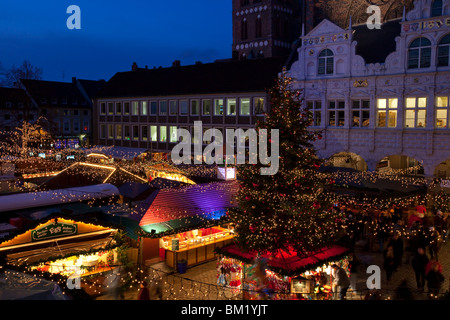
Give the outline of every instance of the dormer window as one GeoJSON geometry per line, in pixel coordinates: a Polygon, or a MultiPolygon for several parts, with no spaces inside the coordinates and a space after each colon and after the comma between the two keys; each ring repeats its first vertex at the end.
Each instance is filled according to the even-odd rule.
{"type": "Polygon", "coordinates": [[[62,104],[66,105],[67,103],[67,99],[62,99],[62,104]]]}
{"type": "Polygon", "coordinates": [[[318,62],[318,74],[321,75],[330,75],[334,74],[334,56],[333,52],[329,49],[324,49],[326,50],[321,51],[319,55],[318,62]]]}
{"type": "Polygon", "coordinates": [[[431,41],[424,37],[422,37],[414,40],[411,44],[409,48],[408,57],[408,69],[412,69],[429,68],[431,65],[431,41]]]}
{"type": "Polygon", "coordinates": [[[431,17],[435,17],[442,16],[443,14],[443,1],[441,0],[435,0],[432,2],[431,11],[431,17]]]}
{"type": "Polygon", "coordinates": [[[78,100],[74,99],[73,101],[72,99],[72,105],[77,105],[78,104],[78,100]]]}
{"type": "Polygon", "coordinates": [[[57,104],[57,99],[53,98],[52,100],[51,98],[51,103],[53,104],[57,104]]]}

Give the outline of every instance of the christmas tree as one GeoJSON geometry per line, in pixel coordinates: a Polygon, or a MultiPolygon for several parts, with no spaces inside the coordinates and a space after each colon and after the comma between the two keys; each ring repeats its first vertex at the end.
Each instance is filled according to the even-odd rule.
{"type": "Polygon", "coordinates": [[[262,254],[265,253],[296,252],[299,257],[304,257],[334,244],[339,236],[339,231],[337,226],[338,212],[332,209],[333,204],[324,192],[324,184],[328,182],[320,180],[318,170],[323,162],[315,154],[313,142],[321,138],[320,132],[308,130],[312,122],[312,113],[303,105],[300,90],[291,90],[292,79],[284,69],[275,86],[269,92],[271,99],[271,110],[266,116],[265,120],[257,123],[256,128],[259,135],[261,129],[279,130],[279,171],[274,175],[261,175],[260,171],[262,164],[247,164],[237,166],[240,188],[238,195],[239,207],[229,211],[229,218],[236,223],[237,244],[244,250],[255,250],[262,254]]]}

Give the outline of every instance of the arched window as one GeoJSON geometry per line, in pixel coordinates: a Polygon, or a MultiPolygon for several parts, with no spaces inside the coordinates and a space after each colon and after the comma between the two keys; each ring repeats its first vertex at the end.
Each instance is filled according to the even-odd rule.
{"type": "Polygon", "coordinates": [[[435,17],[442,16],[443,14],[443,1],[441,0],[434,0],[431,7],[431,17],[435,17]]]}
{"type": "Polygon", "coordinates": [[[411,44],[409,48],[408,57],[408,69],[427,68],[431,66],[431,41],[424,37],[422,37],[414,40],[411,44]]]}
{"type": "Polygon", "coordinates": [[[262,17],[258,16],[255,23],[255,37],[258,38],[262,37],[262,23],[261,18],[262,17]]]}
{"type": "Polygon", "coordinates": [[[443,37],[439,43],[438,48],[438,54],[437,58],[438,62],[438,67],[444,66],[448,66],[450,65],[449,60],[450,52],[449,47],[450,49],[450,34],[447,34],[447,35],[443,37]]]}
{"type": "Polygon", "coordinates": [[[334,56],[333,52],[329,49],[324,49],[326,50],[321,51],[319,55],[318,62],[318,74],[321,75],[329,75],[334,74],[334,56]]]}
{"type": "Polygon", "coordinates": [[[248,25],[247,20],[245,17],[242,21],[241,28],[241,40],[247,40],[248,36],[248,25]]]}

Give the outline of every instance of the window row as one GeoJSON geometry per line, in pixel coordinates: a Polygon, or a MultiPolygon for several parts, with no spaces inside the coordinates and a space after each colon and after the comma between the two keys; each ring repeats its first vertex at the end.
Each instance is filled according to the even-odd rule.
{"type": "Polygon", "coordinates": [[[86,121],[73,120],[73,122],[67,119],[62,122],[62,128],[64,133],[71,133],[71,132],[75,133],[79,133],[83,132],[84,133],[88,133],[90,129],[90,122],[86,120],[86,121]]]}
{"type": "MultiPolygon", "coordinates": [[[[194,133],[194,128],[161,125],[134,125],[112,124],[100,124],[100,139],[107,139],[131,141],[152,142],[163,142],[178,143],[177,129],[185,129],[191,133],[192,143],[199,143],[198,138],[194,133]]],[[[247,136],[238,137],[238,141],[243,145],[249,140],[247,136]]],[[[207,130],[212,128],[202,127],[203,133],[203,137],[207,130]]],[[[221,128],[213,128],[219,130],[223,135],[225,131],[221,128]]],[[[203,144],[210,144],[212,140],[208,141],[204,140],[203,144]]]]}
{"type": "MultiPolygon", "coordinates": [[[[190,101],[190,109],[188,100],[167,100],[153,101],[111,102],[100,102],[100,115],[131,115],[135,116],[139,115],[143,116],[152,115],[174,115],[186,116],[190,115],[195,116],[202,115],[207,116],[212,115],[219,116],[223,115],[232,116],[240,115],[241,116],[250,116],[251,112],[251,98],[230,98],[226,99],[196,99],[190,101]]],[[[253,114],[258,115],[262,115],[266,111],[265,102],[265,98],[253,98],[253,114]]]]}
{"type": "MultiPolygon", "coordinates": [[[[425,37],[421,37],[414,40],[410,45],[408,51],[408,69],[418,69],[431,67],[433,54],[431,41],[425,37]]],[[[317,71],[318,75],[335,75],[335,55],[333,51],[329,49],[324,49],[319,53],[318,60],[318,69],[317,71]]],[[[436,56],[436,67],[446,67],[450,66],[450,34],[446,34],[440,41],[437,47],[436,56]]]]}
{"type": "MultiPolygon", "coordinates": [[[[344,127],[347,113],[350,112],[350,121],[352,127],[369,127],[371,120],[371,104],[369,99],[351,100],[351,110],[347,112],[345,100],[336,100],[328,101],[328,110],[323,110],[322,105],[322,101],[307,101],[307,108],[312,112],[312,127],[321,127],[323,119],[322,116],[324,111],[327,116],[327,127],[344,127]]],[[[423,128],[427,126],[427,113],[428,97],[409,97],[405,99],[404,114],[404,128],[423,128]]],[[[399,124],[398,121],[398,114],[399,110],[398,103],[398,98],[381,98],[376,100],[376,109],[375,126],[381,128],[397,128],[399,124]]],[[[435,103],[435,128],[450,128],[450,96],[437,96],[435,103]]]]}

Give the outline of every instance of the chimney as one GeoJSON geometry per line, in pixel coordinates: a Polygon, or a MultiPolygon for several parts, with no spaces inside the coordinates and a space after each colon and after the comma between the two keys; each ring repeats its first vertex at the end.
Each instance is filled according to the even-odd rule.
{"type": "Polygon", "coordinates": [[[172,65],[172,67],[180,67],[180,61],[179,60],[175,60],[172,65]]]}
{"type": "Polygon", "coordinates": [[[138,68],[137,63],[135,62],[133,62],[132,69],[132,71],[136,71],[138,68]]]}

